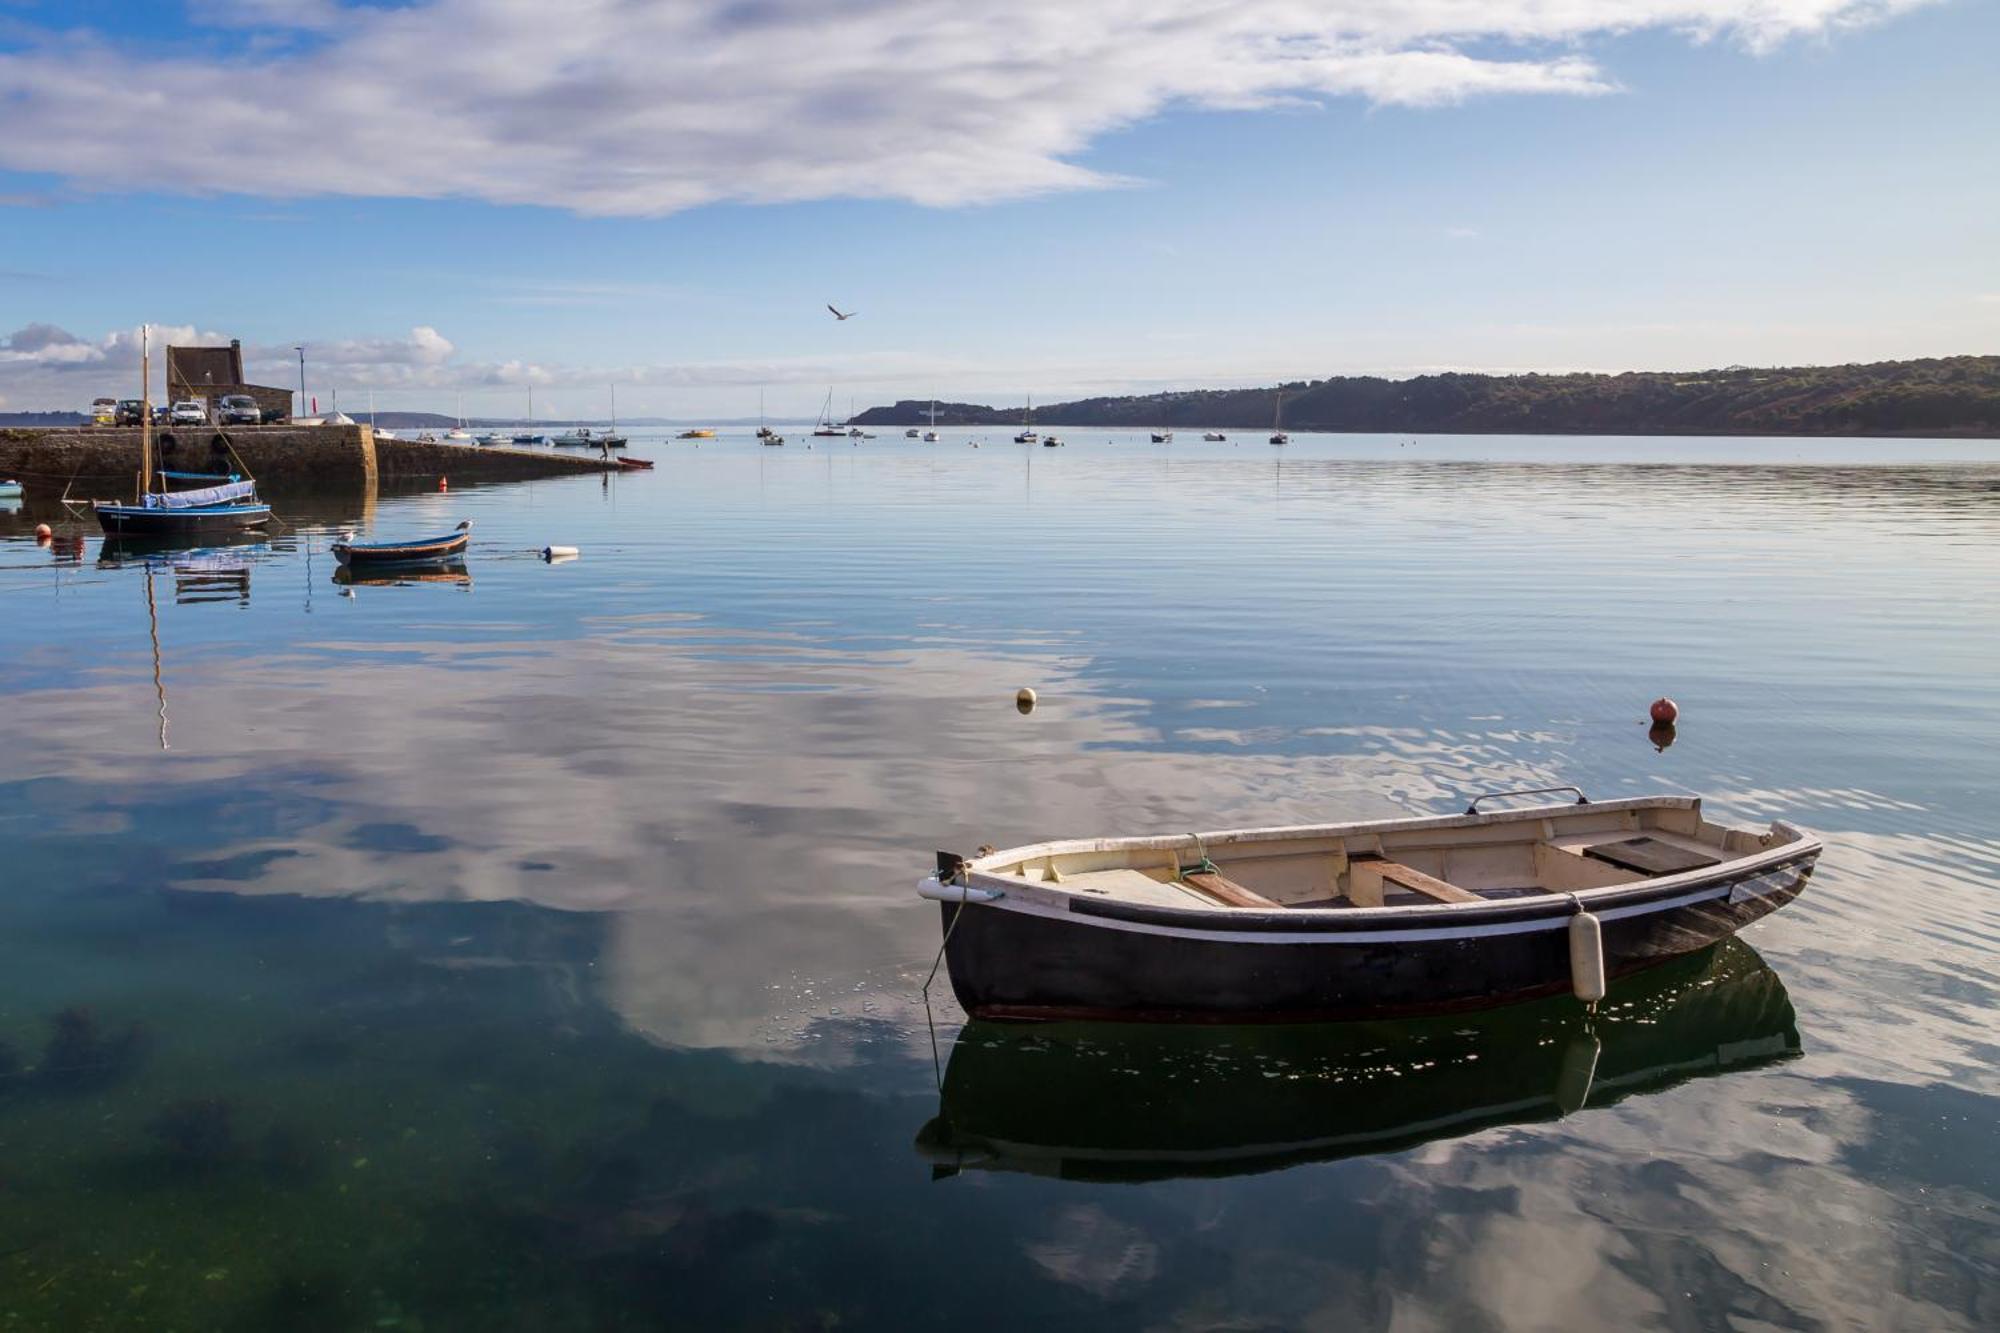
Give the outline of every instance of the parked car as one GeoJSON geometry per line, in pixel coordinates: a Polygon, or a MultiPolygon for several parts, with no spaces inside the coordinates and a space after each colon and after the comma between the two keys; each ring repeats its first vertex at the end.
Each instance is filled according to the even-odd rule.
{"type": "Polygon", "coordinates": [[[172,425],[202,425],[208,422],[208,412],[206,403],[200,400],[183,400],[173,404],[169,416],[172,425]]]}
{"type": "Polygon", "coordinates": [[[92,424],[98,426],[114,426],[118,420],[118,403],[114,398],[102,397],[94,400],[91,406],[90,416],[92,424]]]}
{"type": "Polygon", "coordinates": [[[143,410],[145,405],[142,400],[119,400],[116,404],[113,423],[120,426],[135,426],[143,424],[143,410]]]}
{"type": "Polygon", "coordinates": [[[221,397],[217,405],[217,418],[221,425],[257,425],[263,423],[263,414],[255,399],[248,395],[230,394],[221,397]]]}

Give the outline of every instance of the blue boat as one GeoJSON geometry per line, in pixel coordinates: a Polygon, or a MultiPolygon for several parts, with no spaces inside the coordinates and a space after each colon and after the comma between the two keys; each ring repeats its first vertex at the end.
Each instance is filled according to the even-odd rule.
{"type": "Polygon", "coordinates": [[[272,508],[257,498],[255,481],[233,474],[224,475],[159,471],[161,481],[205,481],[219,484],[178,491],[147,491],[134,503],[96,501],[92,504],[105,534],[135,536],[201,535],[260,528],[269,522],[272,508]]]}
{"type": "Polygon", "coordinates": [[[461,558],[468,546],[471,521],[463,521],[449,535],[399,542],[357,543],[344,538],[333,545],[332,550],[340,565],[347,567],[380,567],[443,564],[461,558]]]}

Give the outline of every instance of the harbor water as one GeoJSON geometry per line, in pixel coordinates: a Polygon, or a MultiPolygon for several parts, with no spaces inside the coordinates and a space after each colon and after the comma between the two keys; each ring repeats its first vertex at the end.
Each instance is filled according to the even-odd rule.
{"type": "Polygon", "coordinates": [[[2000,1041],[2000,445],[1959,442],[1295,436],[1290,447],[1067,429],[1062,450],[1012,445],[1004,429],[758,446],[745,427],[698,443],[634,434],[654,471],[374,497],[277,493],[271,532],[227,547],[107,547],[93,527],[31,505],[0,519],[0,1328],[1993,1328],[2000,1302],[2000,1041]],[[1208,1029],[968,1024],[931,972],[940,916],[914,892],[934,853],[1042,839],[1453,812],[1479,791],[1562,783],[1602,796],[1691,792],[1726,822],[1795,821],[1827,840],[1807,895],[1726,946],[1617,983],[1595,1014],[1568,1000],[1412,1022],[1208,1029]],[[462,574],[337,578],[335,537],[419,537],[474,521],[462,574]],[[1649,736],[1648,702],[1679,702],[1678,734],[1649,736]]]}

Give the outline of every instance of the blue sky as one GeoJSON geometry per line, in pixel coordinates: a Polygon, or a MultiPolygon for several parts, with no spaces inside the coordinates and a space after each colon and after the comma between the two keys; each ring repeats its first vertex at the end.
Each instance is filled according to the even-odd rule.
{"type": "Polygon", "coordinates": [[[579,0],[559,31],[520,16],[541,6],[450,0],[356,13],[330,0],[206,0],[188,5],[0,1],[0,409],[77,407],[100,392],[129,392],[130,330],[143,321],[245,342],[267,382],[291,383],[279,360],[304,341],[314,393],[393,406],[516,412],[533,382],[538,412],[602,412],[615,381],[623,414],[752,414],[764,386],[774,414],[910,395],[996,401],[1362,372],[1679,367],[1843,361],[2000,350],[2000,104],[1990,80],[2000,29],[1996,7],[1950,0],[1623,0],[1616,24],[1543,3],[1239,4],[1211,31],[1196,0],[1107,4],[1103,21],[1027,0],[1003,23],[929,0],[751,7],[579,0]],[[836,325],[823,302],[862,312],[836,325]]]}

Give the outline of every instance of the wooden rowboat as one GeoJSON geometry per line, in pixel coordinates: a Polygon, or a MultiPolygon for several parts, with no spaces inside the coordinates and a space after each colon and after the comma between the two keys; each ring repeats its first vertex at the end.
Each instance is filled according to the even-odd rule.
{"type": "Polygon", "coordinates": [[[377,567],[444,563],[462,557],[469,543],[470,521],[462,521],[452,533],[441,536],[404,542],[357,543],[344,539],[333,544],[332,550],[340,565],[377,567]]]}
{"type": "Polygon", "coordinates": [[[1663,796],[1568,804],[1481,813],[1482,796],[1462,816],[1037,843],[966,859],[944,852],[919,894],[943,904],[944,955],[957,999],[975,1017],[1221,1021],[1303,1020],[1429,1012],[1496,1005],[1574,989],[1586,998],[1622,974],[1716,944],[1801,893],[1822,848],[1818,839],[1783,822],[1760,832],[1708,823],[1696,798],[1663,796]]]}
{"type": "Polygon", "coordinates": [[[626,455],[613,460],[621,470],[652,470],[655,466],[655,461],[634,456],[626,455]]]}

